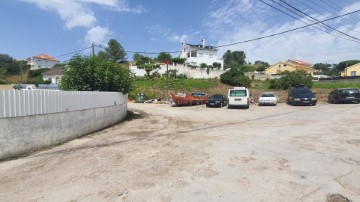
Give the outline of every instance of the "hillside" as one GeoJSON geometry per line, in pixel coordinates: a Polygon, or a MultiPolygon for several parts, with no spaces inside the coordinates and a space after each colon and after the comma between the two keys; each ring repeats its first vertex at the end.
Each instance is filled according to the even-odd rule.
{"type": "MultiPolygon", "coordinates": [[[[227,85],[223,84],[217,79],[179,79],[169,78],[169,88],[168,92],[202,92],[206,93],[210,95],[218,93],[222,94],[227,95],[228,89],[234,87],[227,85]]],[[[159,98],[166,99],[166,78],[156,78],[158,79],[146,80],[137,80],[134,82],[133,89],[129,95],[129,99],[134,99],[137,93],[144,93],[150,99],[155,98],[159,98]]],[[[360,83],[332,83],[326,84],[314,83],[314,87],[312,89],[320,102],[327,102],[327,98],[332,89],[343,87],[355,87],[360,88],[360,83]]],[[[252,97],[253,97],[256,101],[261,93],[267,91],[271,91],[275,93],[279,98],[279,102],[287,102],[287,90],[269,90],[267,81],[253,81],[250,91],[252,97]]]]}

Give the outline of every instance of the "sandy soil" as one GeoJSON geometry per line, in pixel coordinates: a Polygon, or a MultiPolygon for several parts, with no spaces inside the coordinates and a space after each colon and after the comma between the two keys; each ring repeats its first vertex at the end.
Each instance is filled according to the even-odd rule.
{"type": "Polygon", "coordinates": [[[0,201],[344,201],[349,200],[360,201],[360,141],[359,130],[360,104],[332,105],[320,102],[316,107],[294,107],[281,103],[275,107],[260,107],[252,105],[249,110],[239,109],[213,108],[209,109],[204,106],[180,107],[171,107],[167,105],[129,103],[130,118],[122,123],[79,139],[13,160],[0,162],[0,201]]]}

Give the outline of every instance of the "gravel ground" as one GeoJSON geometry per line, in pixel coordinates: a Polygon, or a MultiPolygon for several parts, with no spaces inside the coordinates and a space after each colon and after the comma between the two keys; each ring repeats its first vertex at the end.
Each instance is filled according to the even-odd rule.
{"type": "Polygon", "coordinates": [[[315,107],[302,106],[296,107],[281,103],[277,106],[261,107],[253,105],[247,110],[242,109],[208,108],[204,106],[179,107],[157,104],[139,104],[129,103],[129,119],[115,126],[66,143],[13,160],[0,162],[0,201],[333,201],[360,201],[360,104],[333,105],[321,102],[315,107]]]}

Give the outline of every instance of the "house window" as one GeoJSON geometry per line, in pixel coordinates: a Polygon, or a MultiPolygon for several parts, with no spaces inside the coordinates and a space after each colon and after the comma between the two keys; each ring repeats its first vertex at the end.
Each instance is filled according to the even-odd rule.
{"type": "Polygon", "coordinates": [[[197,57],[197,52],[195,51],[191,51],[191,56],[189,57],[197,57]]]}
{"type": "Polygon", "coordinates": [[[203,57],[203,53],[199,53],[199,57],[202,58],[203,57]]]}
{"type": "Polygon", "coordinates": [[[209,58],[213,58],[213,54],[209,54],[209,58]]]}
{"type": "Polygon", "coordinates": [[[351,76],[356,76],[356,71],[351,71],[351,76]]]}

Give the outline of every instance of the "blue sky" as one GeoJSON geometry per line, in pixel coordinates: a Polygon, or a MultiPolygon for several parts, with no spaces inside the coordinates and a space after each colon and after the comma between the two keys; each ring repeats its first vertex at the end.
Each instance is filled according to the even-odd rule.
{"type": "MultiPolygon", "coordinates": [[[[69,53],[89,47],[92,42],[96,44],[105,45],[110,38],[114,38],[128,51],[142,51],[151,53],[165,51],[179,51],[182,43],[198,44],[203,37],[208,45],[226,45],[277,33],[315,22],[311,18],[301,17],[301,13],[290,13],[299,19],[292,18],[267,5],[259,0],[184,0],[180,1],[158,0],[61,0],[0,0],[0,53],[9,55],[17,59],[21,59],[44,53],[54,57],[69,53]]],[[[326,22],[329,27],[325,27],[318,24],[316,28],[310,27],[265,39],[223,47],[219,48],[218,57],[221,57],[226,50],[240,50],[245,52],[250,63],[259,60],[274,63],[292,58],[304,60],[314,64],[319,62],[336,63],[344,60],[355,59],[360,59],[360,11],[352,14],[326,22]]],[[[360,1],[354,0],[261,0],[284,11],[291,12],[278,5],[290,5],[320,21],[360,9],[360,1]]],[[[68,60],[72,54],[56,58],[62,61],[68,60]]],[[[78,53],[83,54],[89,54],[91,50],[87,49],[78,53]]],[[[128,59],[132,60],[132,53],[128,52],[128,59]]],[[[148,54],[151,58],[157,55],[148,54]]],[[[96,51],[102,50],[96,47],[96,51]]]]}

